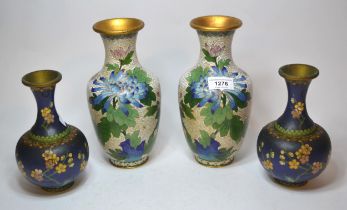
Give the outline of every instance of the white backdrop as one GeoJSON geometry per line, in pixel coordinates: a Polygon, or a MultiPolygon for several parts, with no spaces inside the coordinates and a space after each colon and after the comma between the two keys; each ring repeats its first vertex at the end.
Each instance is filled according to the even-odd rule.
{"type": "Polygon", "coordinates": [[[347,0],[325,0],[297,1],[271,0],[261,1],[253,0],[193,1],[183,0],[167,1],[159,0],[133,1],[75,1],[63,0],[55,1],[41,0],[21,1],[7,0],[0,3],[0,69],[1,73],[0,126],[1,145],[0,150],[0,209],[7,209],[134,209],[282,209],[345,209],[345,199],[347,191],[346,156],[347,142],[345,136],[347,99],[346,94],[347,38],[347,0]],[[189,21],[194,17],[210,14],[230,15],[242,19],[244,24],[235,34],[233,52],[235,62],[249,73],[254,83],[252,114],[248,131],[242,148],[232,165],[218,169],[206,168],[196,163],[185,141],[179,117],[177,98],[177,86],[180,75],[195,64],[199,51],[198,37],[195,31],[189,27],[189,21]],[[140,61],[144,67],[159,77],[162,89],[162,112],[158,138],[149,162],[140,168],[129,170],[116,169],[103,157],[101,147],[97,141],[87,107],[86,84],[90,77],[100,69],[103,63],[104,53],[101,37],[92,31],[92,25],[99,20],[114,17],[136,17],[145,21],[145,28],[139,32],[137,49],[140,61]],[[284,188],[273,183],[265,174],[256,156],[256,138],[262,126],[280,116],[286,106],[287,94],[284,80],[277,73],[279,67],[289,63],[305,63],[313,65],[320,69],[320,76],[312,82],[308,95],[307,102],[310,116],[327,130],[331,137],[333,149],[331,161],[325,172],[306,186],[298,189],[284,188]],[[90,160],[85,174],[71,190],[57,195],[45,193],[26,182],[17,169],[14,152],[16,143],[21,134],[30,128],[36,118],[36,105],[30,90],[21,84],[21,76],[31,71],[44,68],[60,70],[64,79],[57,85],[56,100],[58,111],[65,121],[78,127],[85,133],[90,145],[90,160]]]}

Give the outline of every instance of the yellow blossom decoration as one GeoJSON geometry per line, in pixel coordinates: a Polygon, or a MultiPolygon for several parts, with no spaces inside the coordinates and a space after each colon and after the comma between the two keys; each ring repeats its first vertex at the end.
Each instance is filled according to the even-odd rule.
{"type": "Polygon", "coordinates": [[[64,164],[60,163],[55,167],[55,171],[59,174],[66,172],[66,170],[67,166],[64,164]]]}
{"type": "Polygon", "coordinates": [[[39,181],[43,181],[43,173],[41,169],[34,169],[36,170],[32,170],[31,173],[31,178],[32,176],[35,180],[39,181]]]}
{"type": "Polygon", "coordinates": [[[44,119],[47,124],[50,124],[54,122],[54,116],[51,112],[51,108],[50,107],[46,107],[42,109],[41,110],[41,115],[44,119]]]}
{"type": "Polygon", "coordinates": [[[314,162],[312,166],[312,174],[315,174],[320,171],[323,167],[322,163],[320,162],[314,162]]]}
{"type": "Polygon", "coordinates": [[[42,155],[43,159],[44,157],[46,168],[51,169],[57,164],[58,164],[58,163],[60,159],[52,150],[46,150],[42,155]]]}
{"type": "Polygon", "coordinates": [[[304,103],[300,102],[297,102],[294,107],[297,112],[302,112],[304,109],[304,103]]]}
{"type": "Polygon", "coordinates": [[[288,162],[288,164],[290,169],[296,169],[294,170],[298,169],[299,165],[300,165],[300,161],[299,163],[296,159],[294,159],[288,162]]]}
{"type": "Polygon", "coordinates": [[[273,165],[271,161],[269,160],[264,160],[266,161],[262,161],[262,163],[265,169],[269,170],[273,170],[273,165]]]}
{"type": "Polygon", "coordinates": [[[83,160],[81,164],[80,165],[80,171],[83,171],[85,168],[87,164],[87,161],[83,160]]]}

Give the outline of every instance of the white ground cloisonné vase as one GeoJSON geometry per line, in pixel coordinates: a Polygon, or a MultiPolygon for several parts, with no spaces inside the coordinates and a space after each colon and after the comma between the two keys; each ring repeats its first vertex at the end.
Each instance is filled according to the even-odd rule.
{"type": "Polygon", "coordinates": [[[96,23],[92,28],[97,32],[101,34],[105,48],[105,62],[101,71],[92,77],[88,84],[88,95],[90,111],[97,135],[111,163],[119,167],[126,168],[130,168],[138,166],[146,162],[155,141],[158,129],[160,110],[160,87],[158,79],[148,72],[143,69],[137,58],[136,51],[136,40],[137,32],[143,28],[144,24],[141,20],[133,18],[117,18],[100,21],[96,23]]]}
{"type": "Polygon", "coordinates": [[[206,16],[196,18],[191,21],[191,26],[198,31],[200,42],[200,56],[197,64],[182,76],[179,83],[179,95],[178,97],[182,123],[184,132],[189,146],[193,152],[196,160],[203,165],[213,167],[218,167],[226,165],[232,162],[236,153],[239,149],[246,131],[250,108],[251,90],[251,82],[246,73],[234,64],[231,54],[231,43],[234,31],[242,25],[241,21],[237,18],[225,16],[206,16]]]}

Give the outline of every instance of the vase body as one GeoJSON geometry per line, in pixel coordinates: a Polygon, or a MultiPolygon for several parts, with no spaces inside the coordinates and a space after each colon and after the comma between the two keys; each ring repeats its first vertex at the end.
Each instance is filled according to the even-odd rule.
{"type": "Polygon", "coordinates": [[[284,113],[276,120],[266,125],[261,131],[258,137],[257,146],[258,157],[265,169],[272,178],[280,184],[292,186],[300,186],[305,184],[309,180],[319,175],[327,165],[331,149],[330,138],[324,129],[313,121],[308,115],[306,107],[306,94],[309,86],[312,79],[318,76],[318,70],[312,66],[301,64],[292,64],[280,68],[280,74],[285,78],[288,91],[288,102],[284,113]]]}
{"type": "Polygon", "coordinates": [[[77,128],[71,125],[66,124],[59,116],[55,108],[54,97],[55,83],[61,79],[51,82],[51,78],[61,78],[60,73],[52,70],[43,70],[30,73],[23,77],[23,83],[31,87],[36,100],[38,109],[37,118],[34,126],[21,137],[16,147],[16,157],[18,166],[23,175],[32,183],[48,191],[58,191],[63,190],[71,186],[76,178],[86,167],[89,155],[88,143],[82,132],[77,128]],[[41,84],[44,80],[52,84],[41,84]]]}
{"type": "MultiPolygon", "coordinates": [[[[202,30],[197,29],[200,41],[200,57],[196,66],[195,66],[181,77],[179,84],[179,94],[178,98],[183,128],[187,142],[194,154],[196,160],[200,163],[206,166],[215,167],[226,165],[232,162],[236,153],[239,149],[246,131],[250,107],[251,82],[247,74],[234,64],[231,54],[231,42],[235,30],[216,31],[202,30]]],[[[241,26],[241,21],[235,18],[241,26]]]]}
{"type": "MultiPolygon", "coordinates": [[[[135,167],[144,163],[147,159],[155,141],[158,129],[160,109],[160,88],[158,79],[148,72],[143,69],[137,58],[135,45],[137,33],[135,32],[111,35],[107,32],[101,32],[97,30],[100,22],[94,25],[94,29],[101,34],[104,44],[106,56],[104,64],[100,72],[94,75],[89,82],[88,87],[89,108],[98,138],[102,145],[105,152],[111,163],[118,167],[127,168],[135,167]]],[[[101,22],[119,20],[117,19],[106,20],[101,22]]],[[[140,21],[137,18],[133,21],[140,21]]]]}

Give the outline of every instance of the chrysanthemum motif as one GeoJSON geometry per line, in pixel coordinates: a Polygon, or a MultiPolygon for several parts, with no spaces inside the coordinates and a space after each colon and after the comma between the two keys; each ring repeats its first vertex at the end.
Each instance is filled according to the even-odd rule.
{"type": "Polygon", "coordinates": [[[98,96],[91,100],[92,105],[97,105],[106,100],[103,107],[103,112],[106,112],[112,103],[114,104],[117,103],[122,112],[127,115],[129,114],[128,110],[125,105],[130,104],[138,108],[142,108],[143,106],[140,101],[146,97],[148,90],[148,86],[144,83],[138,82],[137,78],[133,76],[128,76],[124,70],[121,70],[115,75],[114,71],[112,71],[108,79],[104,77],[100,77],[100,78],[93,81],[94,87],[90,90],[98,96]]]}
{"type": "Polygon", "coordinates": [[[209,76],[222,76],[229,77],[233,78],[233,89],[215,90],[210,90],[208,84],[208,76],[204,77],[200,76],[200,80],[197,82],[192,82],[191,89],[193,93],[193,98],[203,99],[198,103],[198,107],[202,107],[207,103],[213,103],[211,110],[213,114],[220,106],[220,99],[223,93],[227,97],[230,103],[231,110],[237,110],[238,107],[236,101],[240,101],[242,103],[247,103],[247,96],[245,92],[247,86],[246,77],[238,72],[229,73],[225,66],[221,69],[213,65],[212,68],[209,72],[209,76]]]}

